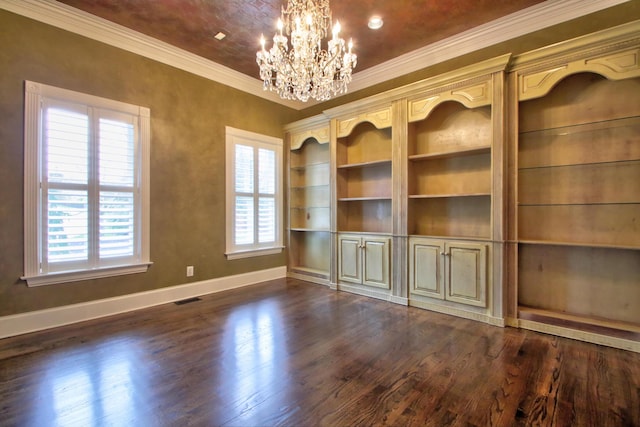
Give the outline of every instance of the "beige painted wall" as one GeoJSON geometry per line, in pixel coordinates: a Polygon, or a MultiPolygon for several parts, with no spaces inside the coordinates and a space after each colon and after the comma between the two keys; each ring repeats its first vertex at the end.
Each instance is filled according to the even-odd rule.
{"type": "Polygon", "coordinates": [[[285,254],[232,261],[225,260],[224,195],[224,159],[225,125],[282,138],[282,126],[301,117],[299,112],[171,67],[4,11],[0,11],[0,316],[104,298],[285,265],[285,254]],[[147,273],[59,285],[29,288],[19,278],[23,273],[23,95],[24,79],[149,107],[151,111],[151,257],[153,264],[147,273]],[[195,276],[189,279],[185,276],[186,265],[195,265],[195,276]]]}

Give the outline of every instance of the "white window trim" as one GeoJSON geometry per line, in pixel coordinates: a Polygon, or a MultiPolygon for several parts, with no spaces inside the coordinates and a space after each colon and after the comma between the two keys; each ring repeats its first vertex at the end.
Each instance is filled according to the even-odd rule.
{"type": "Polygon", "coordinates": [[[225,162],[226,168],[225,191],[226,195],[225,206],[226,245],[225,256],[230,260],[281,253],[284,248],[283,243],[283,150],[283,139],[263,135],[226,126],[225,131],[226,138],[225,147],[225,162]],[[271,246],[247,250],[236,248],[234,244],[235,214],[234,210],[235,202],[235,190],[234,186],[235,176],[234,144],[244,142],[258,144],[271,146],[276,152],[276,204],[277,208],[276,229],[276,242],[271,246]]]}
{"type": "Polygon", "coordinates": [[[25,81],[24,178],[24,275],[19,278],[26,281],[28,286],[36,286],[70,282],[144,272],[151,264],[149,255],[150,213],[150,109],[108,99],[29,81],[25,81]],[[43,97],[52,97],[85,104],[99,105],[100,107],[129,112],[139,116],[140,160],[140,263],[83,270],[42,274],[39,267],[39,248],[41,244],[39,202],[40,164],[40,133],[41,105],[43,97]]]}

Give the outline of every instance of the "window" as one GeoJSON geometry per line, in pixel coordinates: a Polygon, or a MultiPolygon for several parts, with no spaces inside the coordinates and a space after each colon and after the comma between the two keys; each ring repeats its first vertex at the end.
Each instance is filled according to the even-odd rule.
{"type": "Polygon", "coordinates": [[[150,117],[149,109],[28,81],[25,85],[25,272],[24,278],[30,286],[59,283],[147,271],[149,263],[149,161],[150,117]]]}
{"type": "Polygon", "coordinates": [[[281,213],[282,209],[282,140],[236,129],[227,126],[226,133],[226,253],[228,259],[278,253],[282,251],[281,213]]]}

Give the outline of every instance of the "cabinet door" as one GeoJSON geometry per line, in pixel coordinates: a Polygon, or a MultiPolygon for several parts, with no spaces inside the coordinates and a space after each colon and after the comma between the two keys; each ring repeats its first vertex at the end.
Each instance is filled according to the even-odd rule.
{"type": "Polygon", "coordinates": [[[386,238],[363,238],[363,248],[364,252],[363,261],[363,285],[373,286],[386,289],[390,289],[390,274],[389,270],[390,248],[390,239],[386,238]]]}
{"type": "Polygon", "coordinates": [[[432,241],[424,239],[410,240],[409,278],[410,292],[414,294],[440,299],[445,299],[444,284],[444,243],[440,241],[432,241]]]}
{"type": "Polygon", "coordinates": [[[487,249],[485,245],[469,243],[450,242],[445,245],[445,253],[448,260],[446,264],[446,275],[447,289],[446,298],[447,300],[474,306],[486,307],[486,270],[487,262],[486,255],[487,249]]]}
{"type": "Polygon", "coordinates": [[[338,261],[338,280],[360,284],[362,282],[361,267],[361,241],[360,237],[348,236],[338,236],[339,263],[338,261]]]}

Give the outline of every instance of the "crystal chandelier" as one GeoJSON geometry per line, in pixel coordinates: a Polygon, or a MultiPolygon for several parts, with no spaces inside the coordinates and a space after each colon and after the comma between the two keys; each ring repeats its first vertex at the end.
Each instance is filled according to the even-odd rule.
{"type": "Polygon", "coordinates": [[[326,50],[321,47],[322,39],[327,37],[327,30],[331,25],[331,13],[329,7],[329,0],[288,0],[287,8],[282,7],[282,13],[277,25],[278,32],[274,35],[272,48],[266,51],[264,35],[260,40],[262,48],[257,54],[257,62],[260,67],[260,77],[264,82],[264,90],[276,91],[282,99],[298,99],[304,102],[311,98],[321,101],[327,100],[336,95],[345,93],[352,78],[352,70],[356,65],[357,57],[352,51],[353,42],[351,40],[346,48],[343,39],[339,37],[340,23],[336,22],[326,50]],[[291,36],[291,47],[288,43],[287,35],[291,36]]]}

